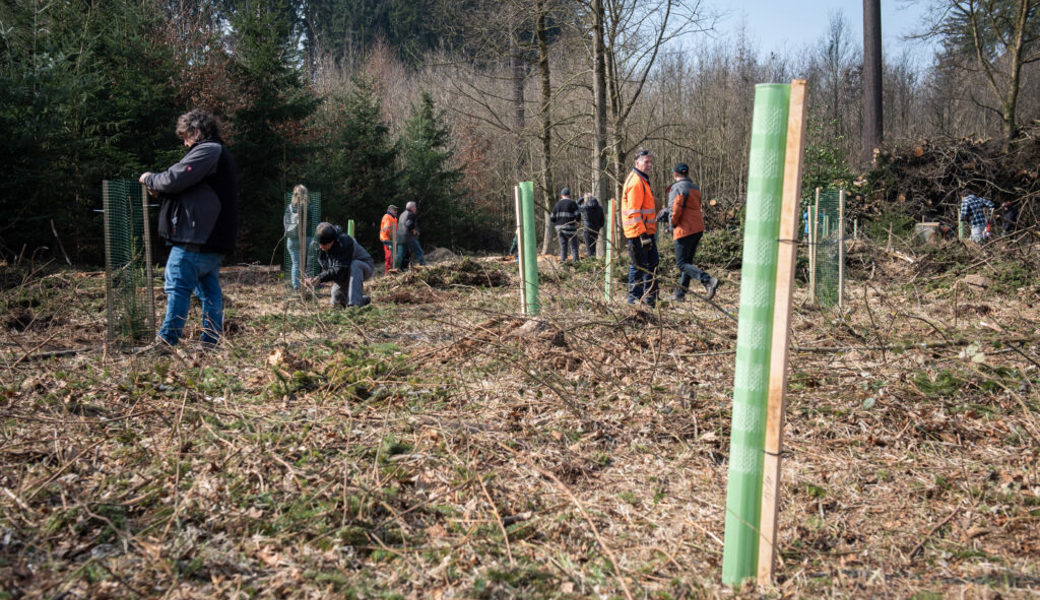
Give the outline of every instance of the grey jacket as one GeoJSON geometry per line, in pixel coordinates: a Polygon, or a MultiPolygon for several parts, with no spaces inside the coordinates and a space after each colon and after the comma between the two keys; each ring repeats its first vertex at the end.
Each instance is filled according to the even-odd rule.
{"type": "Polygon", "coordinates": [[[401,214],[398,220],[398,244],[403,244],[411,241],[417,239],[418,235],[416,215],[411,211],[406,209],[401,214]]]}
{"type": "Polygon", "coordinates": [[[200,244],[206,251],[227,253],[233,250],[237,226],[237,185],[234,162],[226,148],[218,141],[204,141],[194,144],[180,161],[163,172],[150,174],[144,181],[147,187],[159,193],[163,199],[160,210],[159,235],[172,244],[200,244]]]}

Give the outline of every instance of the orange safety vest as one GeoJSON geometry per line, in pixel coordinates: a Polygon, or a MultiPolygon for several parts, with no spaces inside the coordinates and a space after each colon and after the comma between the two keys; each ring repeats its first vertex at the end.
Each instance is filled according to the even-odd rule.
{"type": "Polygon", "coordinates": [[[656,211],[654,198],[648,181],[637,171],[633,170],[626,179],[623,188],[621,203],[621,213],[624,236],[628,238],[637,238],[643,234],[652,235],[656,233],[656,211]]]}
{"type": "Polygon", "coordinates": [[[397,226],[398,220],[393,215],[386,213],[382,218],[379,238],[383,242],[388,242],[392,241],[393,235],[393,231],[397,226]]]}
{"type": "Polygon", "coordinates": [[[686,179],[680,179],[671,187],[677,192],[672,203],[672,214],[671,223],[673,227],[673,238],[677,240],[704,231],[704,227],[701,197],[701,193],[697,185],[686,179]]]}

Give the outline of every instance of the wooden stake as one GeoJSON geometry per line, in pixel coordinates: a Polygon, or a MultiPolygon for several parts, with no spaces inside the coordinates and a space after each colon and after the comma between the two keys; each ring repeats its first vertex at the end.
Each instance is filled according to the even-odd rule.
{"type": "MultiPolygon", "coordinates": [[[[308,219],[309,197],[307,200],[297,207],[297,211],[298,263],[300,281],[302,281],[308,276],[307,269],[307,259],[308,249],[306,240],[308,231],[308,219]]],[[[295,202],[295,193],[290,199],[290,203],[295,202]]],[[[299,289],[304,290],[303,285],[299,289]]]]}
{"type": "Polygon", "coordinates": [[[784,397],[787,380],[787,366],[792,298],[797,250],[796,242],[801,188],[801,163],[804,144],[803,132],[806,113],[806,80],[793,80],[792,84],[786,145],[782,208],[779,234],[780,246],[778,256],[769,381],[760,526],[761,534],[758,562],[758,582],[765,585],[772,581],[776,549],[778,499],[784,415],[784,397]]]}
{"type": "Polygon", "coordinates": [[[890,222],[888,229],[888,234],[887,251],[891,253],[893,250],[893,224],[890,222]]]}
{"type": "Polygon", "coordinates": [[[156,308],[155,304],[152,256],[152,249],[150,229],[149,208],[149,201],[146,187],[141,183],[142,218],[143,220],[143,236],[146,284],[145,289],[149,313],[150,330],[153,336],[157,334],[156,323],[156,308]]]}

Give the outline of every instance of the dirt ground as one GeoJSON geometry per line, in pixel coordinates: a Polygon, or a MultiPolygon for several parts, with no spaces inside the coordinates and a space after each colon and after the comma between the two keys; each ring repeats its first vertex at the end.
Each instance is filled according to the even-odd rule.
{"type": "MultiPolygon", "coordinates": [[[[3,267],[0,409],[0,598],[868,598],[1035,598],[1040,596],[1040,286],[1035,275],[1040,253],[1020,238],[1015,245],[902,247],[895,253],[862,242],[851,248],[844,308],[812,306],[801,279],[795,292],[775,586],[731,588],[720,583],[737,323],[695,298],[649,311],[621,303],[623,284],[615,279],[615,302],[604,303],[602,263],[543,266],[540,322],[520,318],[515,262],[463,259],[380,278],[368,285],[374,305],[358,310],[331,309],[323,298],[301,299],[269,268],[241,267],[224,270],[227,337],[218,351],[203,352],[187,343],[181,355],[135,355],[105,344],[104,276],[80,272],[3,267]]],[[[720,278],[719,307],[738,314],[740,272],[706,264],[720,278]]],[[[194,306],[187,334],[197,339],[199,314],[194,306]]],[[[665,262],[665,289],[675,285],[674,267],[665,262]]]]}

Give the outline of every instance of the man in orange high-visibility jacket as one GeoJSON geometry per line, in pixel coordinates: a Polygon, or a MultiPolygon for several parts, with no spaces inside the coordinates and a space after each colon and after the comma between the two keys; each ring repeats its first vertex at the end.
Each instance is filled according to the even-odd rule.
{"type": "Polygon", "coordinates": [[[703,218],[700,189],[689,177],[689,167],[684,163],[677,163],[673,169],[673,183],[668,189],[668,208],[672,225],[677,268],[681,275],[679,285],[671,298],[675,301],[683,301],[692,280],[696,280],[704,286],[706,298],[711,301],[721,281],[691,263],[705,229],[703,218]]]}
{"type": "Polygon", "coordinates": [[[639,301],[653,307],[656,302],[658,290],[656,274],[659,263],[659,257],[656,242],[656,208],[648,177],[653,165],[653,158],[650,151],[644,149],[637,152],[633,169],[624,182],[621,201],[621,217],[630,259],[628,304],[634,304],[639,301]]]}
{"type": "Polygon", "coordinates": [[[395,205],[390,205],[382,218],[379,237],[384,247],[385,260],[384,273],[389,272],[393,267],[393,255],[392,251],[393,237],[393,231],[397,228],[398,222],[397,216],[398,210],[395,205]]]}

